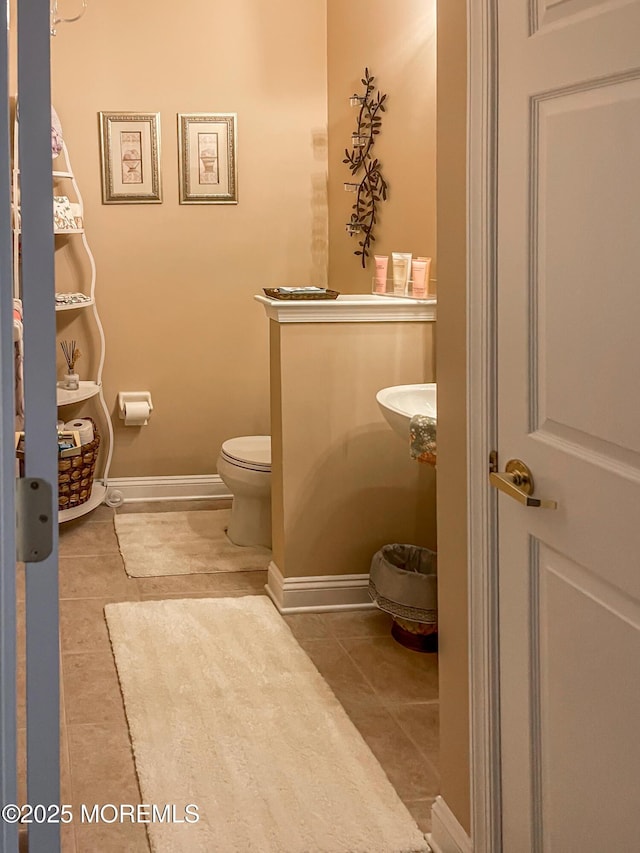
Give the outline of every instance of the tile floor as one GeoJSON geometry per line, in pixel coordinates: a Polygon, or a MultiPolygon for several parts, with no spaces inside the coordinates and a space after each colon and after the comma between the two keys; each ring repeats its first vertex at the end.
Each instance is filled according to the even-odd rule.
{"type": "MultiPolygon", "coordinates": [[[[114,532],[113,510],[103,505],[90,515],[60,527],[60,614],[62,663],[61,696],[61,732],[62,801],[71,803],[76,814],[80,804],[141,802],[123,705],[103,613],[105,603],[164,598],[238,596],[264,593],[266,571],[133,579],[126,575],[114,532]]],[[[438,700],[437,655],[407,651],[390,637],[390,619],[379,611],[322,614],[296,614],[284,618],[342,704],[424,832],[430,829],[430,807],[439,790],[438,761],[438,700]]],[[[126,824],[90,825],[75,823],[63,827],[63,853],[149,853],[144,826],[126,824]]],[[[118,512],[224,508],[224,503],[130,504],[118,512]]],[[[24,701],[19,702],[19,744],[24,744],[24,701]]],[[[23,609],[24,585],[19,583],[19,609],[23,609]]]]}

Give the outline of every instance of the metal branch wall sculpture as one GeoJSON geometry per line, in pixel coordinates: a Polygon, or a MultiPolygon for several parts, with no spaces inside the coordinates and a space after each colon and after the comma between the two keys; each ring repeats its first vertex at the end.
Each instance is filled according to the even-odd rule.
{"type": "Polygon", "coordinates": [[[356,192],[356,199],[352,207],[353,212],[345,228],[350,236],[360,234],[359,249],[353,253],[361,257],[362,267],[365,268],[371,245],[375,240],[373,229],[377,222],[377,204],[386,199],[388,194],[388,186],[382,175],[380,161],[372,155],[375,138],[380,132],[382,122],[381,115],[385,110],[386,94],[374,93],[374,78],[366,67],[361,83],[366,87],[363,95],[354,94],[350,98],[350,106],[359,106],[356,131],[352,135],[352,150],[345,149],[345,158],[342,163],[348,164],[352,177],[362,176],[359,181],[352,181],[344,184],[345,191],[356,192]]]}

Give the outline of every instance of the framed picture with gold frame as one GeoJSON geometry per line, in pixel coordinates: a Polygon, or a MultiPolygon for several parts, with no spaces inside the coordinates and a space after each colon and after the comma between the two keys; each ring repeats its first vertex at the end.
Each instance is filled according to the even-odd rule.
{"type": "Polygon", "coordinates": [[[160,113],[124,112],[99,112],[102,183],[102,200],[104,204],[121,203],[162,203],[160,167],[160,113]]]}
{"type": "Polygon", "coordinates": [[[238,204],[237,173],[237,114],[188,113],[178,115],[179,169],[180,204],[238,204]]]}

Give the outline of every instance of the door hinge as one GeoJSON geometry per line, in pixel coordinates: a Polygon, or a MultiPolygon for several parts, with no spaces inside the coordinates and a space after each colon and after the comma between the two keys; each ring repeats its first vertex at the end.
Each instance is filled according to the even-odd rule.
{"type": "Polygon", "coordinates": [[[497,473],[498,469],[498,452],[495,450],[491,450],[489,456],[489,473],[497,473]]]}
{"type": "Polygon", "coordinates": [[[37,478],[18,478],[16,482],[16,544],[17,560],[30,563],[43,561],[51,554],[53,547],[53,523],[54,517],[51,486],[47,481],[37,478]]]}

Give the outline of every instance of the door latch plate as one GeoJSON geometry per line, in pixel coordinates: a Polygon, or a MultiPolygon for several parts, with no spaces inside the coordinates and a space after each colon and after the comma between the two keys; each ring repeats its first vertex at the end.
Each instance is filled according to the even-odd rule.
{"type": "Polygon", "coordinates": [[[16,548],[18,561],[33,563],[43,561],[51,554],[53,547],[53,527],[54,519],[51,484],[41,478],[18,478],[16,482],[16,513],[17,517],[16,536],[16,548]]]}

